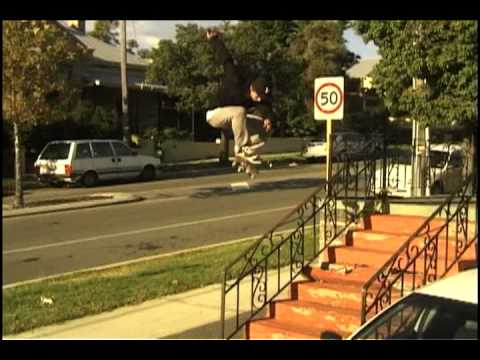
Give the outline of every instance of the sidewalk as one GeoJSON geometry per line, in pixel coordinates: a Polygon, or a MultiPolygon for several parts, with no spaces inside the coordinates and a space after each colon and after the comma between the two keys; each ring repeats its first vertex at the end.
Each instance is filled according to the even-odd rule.
{"type": "Polygon", "coordinates": [[[26,207],[21,209],[12,209],[10,205],[2,204],[2,217],[7,218],[55,212],[75,209],[79,209],[129,203],[143,200],[142,198],[131,194],[123,193],[99,193],[90,196],[91,200],[86,199],[81,201],[74,201],[50,205],[26,207]]]}
{"type": "MultiPolygon", "coordinates": [[[[68,321],[62,324],[48,326],[3,338],[7,340],[32,339],[220,339],[220,333],[221,286],[217,284],[203,288],[192,290],[187,292],[145,302],[139,305],[122,307],[109,312],[68,321]]],[[[243,282],[240,288],[240,316],[249,313],[250,295],[251,282],[243,282]]],[[[235,321],[234,316],[235,310],[228,302],[226,309],[227,329],[231,329],[235,321]]],[[[243,339],[243,331],[239,331],[233,339],[243,339]]],[[[280,296],[289,296],[288,291],[280,296]]],[[[282,274],[288,270],[283,269],[282,274]]]]}

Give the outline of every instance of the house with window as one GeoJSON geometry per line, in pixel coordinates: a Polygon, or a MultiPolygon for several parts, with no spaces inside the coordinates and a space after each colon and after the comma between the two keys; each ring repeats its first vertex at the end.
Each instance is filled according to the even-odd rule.
{"type": "Polygon", "coordinates": [[[380,58],[375,58],[371,59],[364,59],[347,70],[347,74],[350,79],[351,78],[355,88],[351,89],[351,94],[357,96],[357,101],[361,110],[365,112],[369,110],[373,110],[382,105],[380,100],[376,94],[373,84],[371,74],[375,66],[380,60],[380,58]]]}
{"type": "MultiPolygon", "coordinates": [[[[120,60],[121,56],[121,50],[119,46],[112,45],[86,34],[86,20],[69,20],[65,22],[61,21],[56,21],[73,39],[88,49],[91,53],[91,57],[88,62],[75,64],[71,75],[73,80],[80,84],[83,90],[83,96],[95,104],[115,111],[118,115],[119,119],[122,111],[121,72],[120,60]]],[[[166,87],[158,83],[146,82],[146,71],[149,64],[149,60],[141,58],[135,54],[127,53],[128,110],[130,130],[132,134],[142,134],[147,128],[159,128],[164,127],[168,124],[177,122],[176,117],[180,116],[174,109],[174,100],[167,96],[166,87]]]]}

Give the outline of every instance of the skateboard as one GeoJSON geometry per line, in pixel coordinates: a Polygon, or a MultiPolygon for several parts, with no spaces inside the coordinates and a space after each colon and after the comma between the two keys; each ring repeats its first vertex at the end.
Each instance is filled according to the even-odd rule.
{"type": "MultiPolygon", "coordinates": [[[[256,167],[260,164],[255,164],[243,157],[237,156],[235,156],[235,160],[232,164],[232,166],[236,168],[239,173],[245,172],[250,178],[251,180],[255,179],[256,175],[259,173],[258,167],[256,167]]],[[[259,157],[256,158],[261,161],[263,164],[263,162],[259,157]]]]}

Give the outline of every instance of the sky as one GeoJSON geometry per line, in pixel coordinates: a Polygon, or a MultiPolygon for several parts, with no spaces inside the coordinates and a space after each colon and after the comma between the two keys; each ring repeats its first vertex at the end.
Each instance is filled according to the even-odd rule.
{"type": "MultiPolygon", "coordinates": [[[[188,20],[184,21],[178,20],[151,20],[147,21],[137,20],[133,21],[127,20],[127,39],[136,39],[141,48],[149,48],[156,47],[159,40],[164,39],[174,39],[175,35],[175,24],[182,24],[195,23],[202,27],[215,26],[220,24],[222,20],[188,20]]],[[[373,43],[365,44],[360,36],[356,34],[353,30],[349,29],[344,35],[348,49],[359,55],[363,59],[379,57],[377,49],[373,43]]],[[[87,21],[86,27],[88,32],[92,30],[94,21],[87,21]]]]}

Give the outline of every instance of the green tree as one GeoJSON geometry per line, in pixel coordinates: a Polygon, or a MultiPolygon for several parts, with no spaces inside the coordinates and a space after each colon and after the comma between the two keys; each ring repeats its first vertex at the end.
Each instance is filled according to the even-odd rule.
{"type": "Polygon", "coordinates": [[[77,98],[77,93],[70,80],[71,64],[87,55],[87,50],[76,43],[66,34],[65,30],[52,21],[40,20],[27,21],[23,20],[3,21],[3,67],[2,90],[3,120],[13,122],[15,150],[15,174],[16,182],[15,207],[23,207],[24,203],[23,198],[21,156],[21,149],[23,138],[33,126],[42,123],[47,123],[64,118],[68,110],[75,102],[77,98]]]}
{"type": "Polygon", "coordinates": [[[94,37],[111,45],[119,45],[119,41],[118,39],[119,33],[117,30],[119,26],[119,20],[96,20],[94,24],[94,29],[88,34],[94,37]]]}
{"type": "Polygon", "coordinates": [[[210,108],[213,104],[215,91],[217,87],[216,79],[218,79],[219,69],[214,62],[211,49],[205,38],[205,30],[194,23],[186,25],[177,25],[176,32],[176,41],[164,40],[159,41],[158,47],[151,50],[150,55],[153,61],[147,72],[148,79],[161,82],[167,85],[169,94],[177,98],[176,107],[180,112],[190,113],[193,108],[197,110],[210,108]]]}
{"type": "Polygon", "coordinates": [[[299,114],[299,119],[292,118],[289,126],[297,128],[303,124],[305,128],[301,131],[310,135],[318,135],[320,128],[324,125],[323,122],[314,121],[313,116],[314,80],[319,77],[332,76],[345,76],[345,71],[358,61],[358,56],[348,50],[343,35],[347,25],[345,21],[327,21],[298,21],[298,35],[292,43],[289,50],[292,56],[301,64],[303,71],[297,80],[301,85],[298,91],[295,101],[299,104],[303,104],[303,114],[299,114]]]}
{"type": "Polygon", "coordinates": [[[393,116],[409,116],[421,122],[432,125],[449,126],[459,126],[463,125],[476,126],[477,121],[478,93],[478,62],[477,21],[420,20],[420,21],[402,20],[400,21],[358,21],[354,23],[355,29],[368,41],[373,41],[378,47],[382,59],[375,69],[372,75],[379,94],[384,98],[386,106],[393,116]],[[422,86],[412,89],[412,78],[425,80],[422,86]]]}
{"type": "Polygon", "coordinates": [[[142,58],[144,59],[148,59],[151,58],[151,50],[149,49],[142,48],[137,51],[137,55],[142,58]]]}

